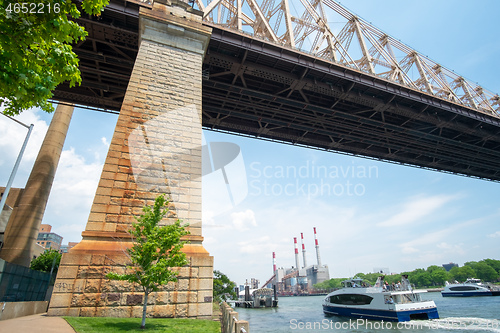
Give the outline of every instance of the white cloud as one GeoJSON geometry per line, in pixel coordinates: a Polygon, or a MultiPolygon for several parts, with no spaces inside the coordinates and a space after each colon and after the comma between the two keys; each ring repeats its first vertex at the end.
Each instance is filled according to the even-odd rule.
{"type": "Polygon", "coordinates": [[[419,250],[414,247],[408,246],[404,246],[403,248],[402,246],[401,253],[406,254],[411,254],[419,252],[419,250]]]}
{"type": "Polygon", "coordinates": [[[489,234],[488,233],[488,237],[492,238],[496,238],[500,237],[500,231],[496,231],[495,233],[489,234]]]}
{"type": "MultiPolygon", "coordinates": [[[[71,148],[62,151],[42,223],[51,224],[55,233],[63,236],[63,244],[72,241],[80,241],[81,233],[85,228],[88,217],[102,169],[105,154],[101,154],[109,148],[109,143],[105,136],[100,139],[102,145],[93,146],[92,152],[83,144],[79,149],[71,148]],[[89,153],[85,155],[94,161],[87,160],[82,154],[89,153]]],[[[33,130],[30,137],[17,174],[14,182],[13,187],[24,187],[37,157],[49,125],[43,118],[48,118],[42,111],[35,109],[29,109],[14,118],[27,125],[34,124],[33,130]]],[[[9,118],[0,116],[0,168],[0,183],[6,183],[27,133],[27,129],[9,118]]],[[[72,132],[68,132],[69,137],[72,132]]]]}
{"type": "Polygon", "coordinates": [[[260,237],[238,242],[238,248],[241,253],[256,254],[260,254],[269,255],[277,246],[271,242],[270,236],[266,235],[260,237]]]}
{"type": "MultiPolygon", "coordinates": [[[[0,152],[0,167],[7,171],[1,172],[0,180],[4,183],[6,183],[17,159],[28,132],[27,128],[4,116],[0,116],[0,152]]],[[[44,138],[48,128],[48,124],[38,116],[36,109],[29,109],[14,118],[28,126],[32,123],[34,126],[24,153],[14,182],[13,187],[23,187],[28,177],[44,138]]]]}
{"type": "Polygon", "coordinates": [[[75,152],[75,148],[71,148],[62,152],[58,167],[56,173],[43,222],[52,225],[54,231],[64,237],[63,243],[74,241],[79,241],[81,237],[81,233],[85,228],[90,210],[95,194],[102,170],[103,164],[100,162],[94,162],[88,163],[85,158],[75,152]]]}
{"type": "Polygon", "coordinates": [[[241,231],[249,230],[251,226],[252,227],[256,227],[257,226],[257,222],[256,220],[254,211],[250,209],[248,209],[242,212],[235,212],[231,214],[232,223],[236,230],[241,231]]]}
{"type": "Polygon", "coordinates": [[[446,252],[447,253],[461,254],[465,254],[465,250],[463,248],[464,244],[462,243],[455,244],[451,244],[444,242],[442,242],[438,244],[437,243],[436,247],[441,250],[446,252]]]}
{"type": "Polygon", "coordinates": [[[413,256],[408,258],[415,262],[436,262],[436,260],[445,260],[451,255],[455,256],[465,254],[464,243],[449,244],[446,240],[453,239],[463,239],[460,235],[467,232],[471,228],[476,229],[475,225],[479,222],[475,218],[464,222],[455,224],[449,227],[431,232],[427,232],[420,235],[412,237],[411,240],[399,244],[402,254],[410,254],[413,256]]]}
{"type": "Polygon", "coordinates": [[[202,217],[203,225],[204,227],[208,226],[212,226],[215,225],[215,221],[214,218],[215,214],[213,211],[207,210],[204,209],[202,212],[202,217]]]}
{"type": "Polygon", "coordinates": [[[457,195],[437,195],[425,197],[420,195],[410,198],[410,201],[404,204],[400,212],[386,220],[377,224],[377,226],[384,227],[392,227],[406,225],[416,222],[422,223],[425,222],[424,216],[425,217],[433,213],[441,208],[450,201],[455,200],[460,197],[457,195]]]}
{"type": "Polygon", "coordinates": [[[108,141],[106,137],[101,137],[101,142],[107,147],[109,147],[110,143],[108,141]]]}
{"type": "Polygon", "coordinates": [[[211,210],[203,210],[202,213],[202,224],[204,229],[206,228],[210,228],[225,229],[232,228],[230,224],[228,223],[223,224],[217,222],[225,222],[223,221],[225,220],[220,218],[219,214],[211,210]]]}

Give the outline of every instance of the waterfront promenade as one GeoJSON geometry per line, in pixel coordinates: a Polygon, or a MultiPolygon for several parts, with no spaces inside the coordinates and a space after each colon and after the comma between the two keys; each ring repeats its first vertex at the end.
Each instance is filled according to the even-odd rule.
{"type": "Polygon", "coordinates": [[[44,313],[4,320],[0,322],[0,333],[22,332],[39,333],[75,333],[74,329],[63,318],[55,316],[49,316],[45,313],[44,313]]]}

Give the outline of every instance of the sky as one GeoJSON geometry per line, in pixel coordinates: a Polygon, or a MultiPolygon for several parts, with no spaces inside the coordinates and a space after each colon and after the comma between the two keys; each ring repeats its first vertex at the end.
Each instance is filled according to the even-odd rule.
{"type": "MultiPolygon", "coordinates": [[[[500,259],[500,207],[498,203],[500,184],[486,181],[361,158],[208,131],[203,132],[207,143],[222,142],[239,146],[239,153],[231,163],[232,177],[227,188],[215,186],[215,179],[203,177],[203,226],[204,246],[214,258],[214,269],[220,270],[240,285],[254,277],[263,282],[272,276],[272,252],[276,252],[277,267],[295,266],[293,238],[304,234],[308,265],[316,263],[313,234],[313,227],[317,228],[322,263],[329,265],[330,277],[348,277],[360,272],[369,273],[378,268],[386,268],[395,273],[451,262],[462,264],[487,258],[500,259]],[[212,198],[225,198],[230,191],[234,200],[220,206],[212,198]]],[[[362,18],[442,65],[496,93],[500,93],[500,35],[500,22],[497,18],[500,7],[499,1],[431,0],[416,1],[394,0],[343,0],[342,4],[362,18]]],[[[43,221],[53,226],[53,231],[64,237],[63,242],[80,241],[87,219],[117,119],[116,115],[82,109],[75,109],[43,221]]],[[[26,124],[34,123],[34,129],[13,186],[24,187],[51,118],[49,114],[36,110],[27,110],[16,118],[26,124]]],[[[0,186],[5,186],[22,144],[27,130],[4,116],[0,116],[0,186]]]]}

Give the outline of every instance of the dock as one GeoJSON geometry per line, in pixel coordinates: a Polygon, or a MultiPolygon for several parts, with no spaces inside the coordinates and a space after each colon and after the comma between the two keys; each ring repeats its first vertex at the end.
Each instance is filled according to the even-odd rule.
{"type": "Polygon", "coordinates": [[[245,286],[245,292],[244,299],[234,300],[227,300],[226,302],[234,305],[234,307],[254,308],[269,307],[277,307],[278,305],[277,295],[275,285],[273,289],[267,288],[262,288],[255,290],[250,294],[249,286],[245,286]]]}

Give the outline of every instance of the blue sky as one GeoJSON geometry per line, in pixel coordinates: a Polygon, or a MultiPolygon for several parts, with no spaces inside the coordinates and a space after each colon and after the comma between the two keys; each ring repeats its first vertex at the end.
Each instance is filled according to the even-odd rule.
{"type": "MultiPolygon", "coordinates": [[[[226,209],[210,207],[210,199],[220,194],[204,179],[203,231],[205,248],[215,257],[215,269],[221,270],[238,283],[254,277],[264,282],[272,273],[272,251],[276,252],[278,266],[294,266],[293,238],[304,233],[308,264],[315,262],[313,227],[317,226],[322,262],[329,265],[331,277],[347,277],[359,272],[369,272],[378,267],[387,267],[394,273],[452,261],[461,265],[467,261],[489,258],[500,259],[500,208],[497,197],[500,192],[500,184],[332,153],[205,131],[206,142],[232,142],[240,147],[244,168],[235,173],[233,184],[246,179],[247,193],[241,188],[231,188],[235,193],[239,191],[244,199],[226,209]]],[[[496,93],[500,93],[500,63],[499,19],[500,2],[455,0],[393,1],[343,0],[342,4],[369,22],[444,66],[496,93]]],[[[117,116],[76,108],[72,121],[43,222],[53,225],[53,231],[64,237],[64,243],[81,239],[117,116]]],[[[26,133],[23,127],[2,116],[0,122],[0,185],[5,186],[26,133]]],[[[52,115],[29,109],[17,118],[25,123],[35,123],[35,128],[14,184],[15,188],[24,186],[52,115]]]]}

